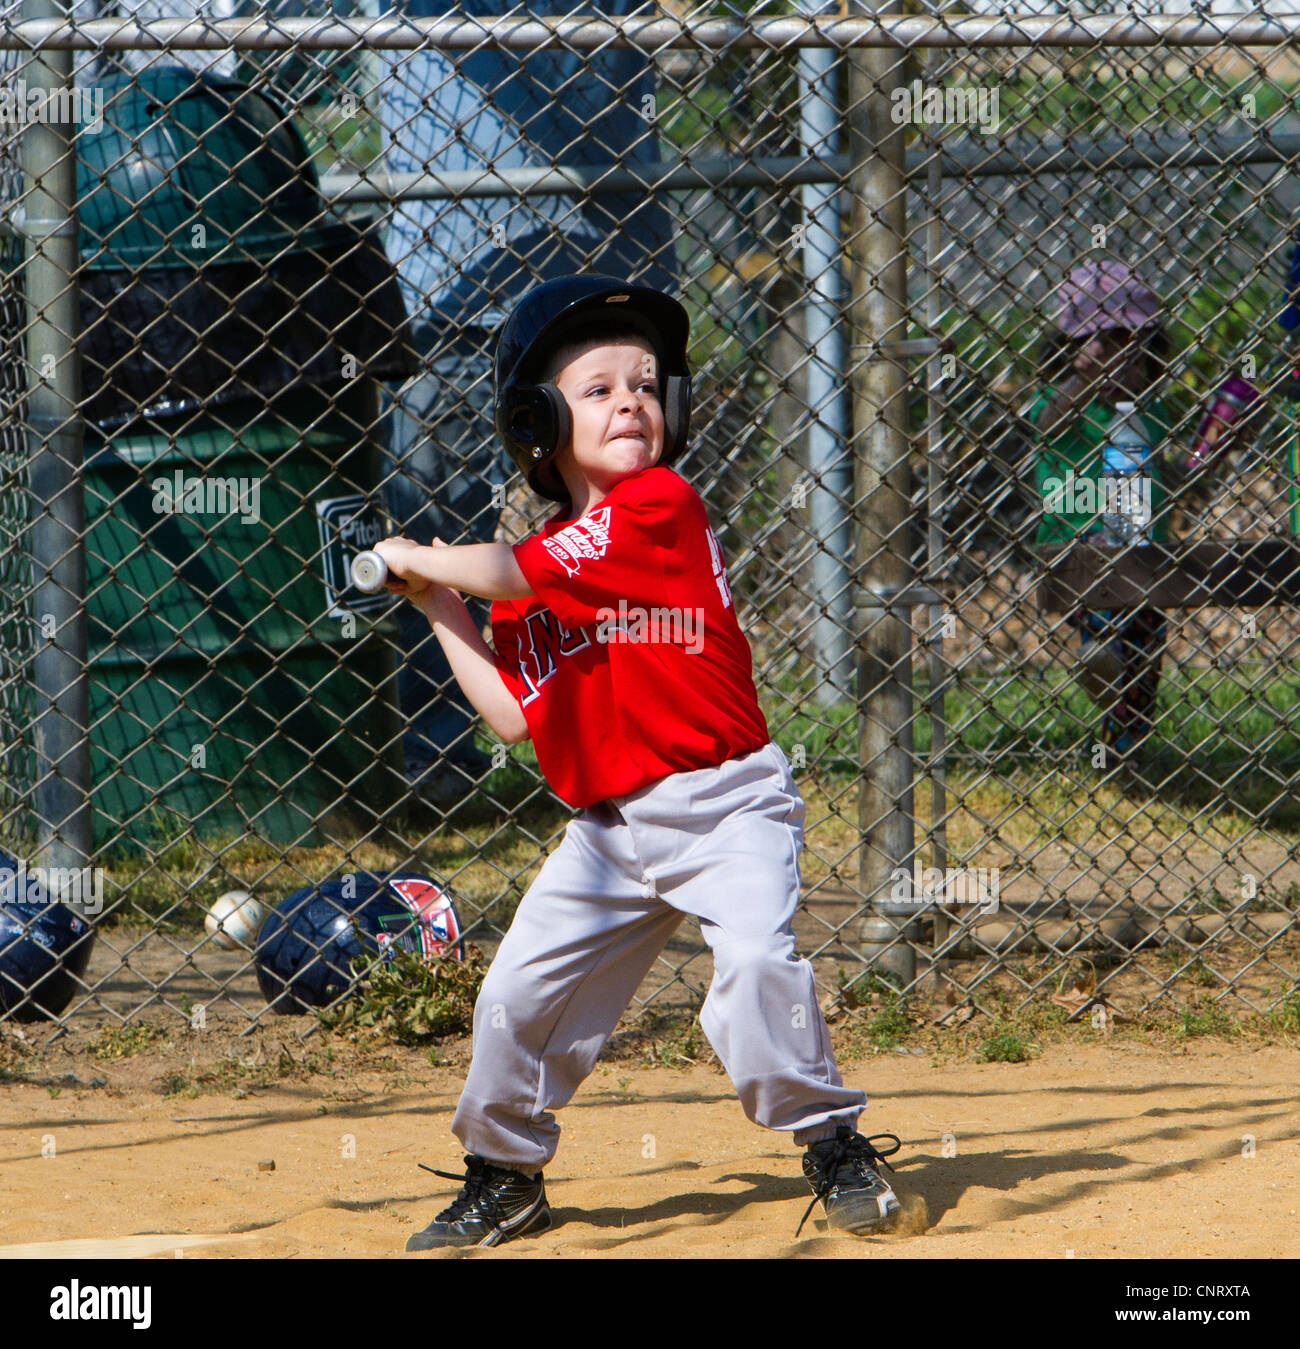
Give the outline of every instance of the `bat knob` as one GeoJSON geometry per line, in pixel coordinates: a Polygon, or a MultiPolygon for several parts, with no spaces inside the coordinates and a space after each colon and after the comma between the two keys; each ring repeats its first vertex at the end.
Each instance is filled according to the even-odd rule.
{"type": "Polygon", "coordinates": [[[352,585],[364,593],[373,593],[382,589],[388,578],[388,568],[382,556],[372,549],[358,554],[352,559],[351,570],[352,585]]]}

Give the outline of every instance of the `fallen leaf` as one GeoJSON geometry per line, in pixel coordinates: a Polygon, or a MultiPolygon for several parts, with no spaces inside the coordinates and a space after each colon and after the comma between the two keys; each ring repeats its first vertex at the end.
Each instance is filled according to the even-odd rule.
{"type": "Polygon", "coordinates": [[[1084,995],[1081,1002],[1072,995],[1053,995],[1052,1001],[1064,1007],[1073,1009],[1067,1018],[1067,1022],[1076,1022],[1094,1007],[1105,1007],[1109,1020],[1128,1022],[1132,1019],[1125,1011],[1114,1003],[1103,992],[1084,995]]]}

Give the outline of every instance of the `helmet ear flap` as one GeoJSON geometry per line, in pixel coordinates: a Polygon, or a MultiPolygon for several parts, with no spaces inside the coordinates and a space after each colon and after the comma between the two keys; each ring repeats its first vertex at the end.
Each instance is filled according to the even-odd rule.
{"type": "Polygon", "coordinates": [[[509,391],[502,409],[502,432],[513,448],[528,461],[537,463],[553,454],[566,443],[571,434],[571,417],[567,403],[557,386],[549,384],[516,386],[509,391]]]}
{"type": "Polygon", "coordinates": [[[665,447],[661,462],[667,464],[680,455],[685,449],[688,440],[692,398],[691,380],[689,376],[669,375],[665,381],[663,408],[665,423],[665,447]]]}
{"type": "Polygon", "coordinates": [[[549,406],[549,451],[540,459],[535,461],[536,467],[529,480],[540,495],[562,502],[568,500],[568,491],[554,465],[555,456],[570,443],[572,435],[572,415],[567,401],[556,385],[548,383],[538,386],[538,391],[547,398],[549,406]]]}
{"type": "Polygon", "coordinates": [[[551,432],[549,441],[550,455],[556,454],[568,444],[572,435],[572,415],[567,401],[560,389],[554,383],[545,383],[536,387],[546,396],[550,406],[550,428],[551,432]]]}
{"type": "Polygon", "coordinates": [[[543,495],[563,502],[568,494],[550,464],[555,454],[569,442],[572,432],[572,418],[567,402],[556,384],[547,383],[539,385],[520,385],[510,388],[498,406],[498,428],[517,466],[532,486],[543,495]]]}

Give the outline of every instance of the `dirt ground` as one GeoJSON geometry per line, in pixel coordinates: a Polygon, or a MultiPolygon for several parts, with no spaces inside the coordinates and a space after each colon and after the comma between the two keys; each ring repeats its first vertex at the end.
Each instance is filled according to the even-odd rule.
{"type": "MultiPolygon", "coordinates": [[[[565,1136],[546,1183],[558,1226],[547,1235],[492,1251],[448,1252],[402,1258],[695,1257],[833,1256],[877,1259],[975,1257],[1294,1257],[1300,1254],[1300,1049],[1284,1041],[1262,1044],[1202,1038],[1178,1048],[1120,1039],[1096,1044],[1049,1043],[1031,1063],[981,1063],[915,1051],[869,1053],[844,1072],[871,1095],[863,1132],[895,1131],[904,1141],[894,1182],[905,1208],[899,1232],[870,1239],[830,1237],[818,1213],[794,1236],[809,1194],[800,1174],[798,1149],[745,1121],[725,1076],[705,1065],[678,1072],[634,1062],[602,1062],[561,1118],[565,1136]]],[[[67,1037],[27,1060],[8,1031],[0,1081],[0,1256],[393,1257],[458,1188],[417,1169],[416,1162],[459,1172],[461,1152],[448,1127],[465,1069],[467,1044],[436,1068],[420,1050],[390,1050],[376,1056],[348,1046],[248,1036],[238,1073],[203,1065],[183,1043],[161,1042],[123,1059],[98,1059],[67,1037]]]]}

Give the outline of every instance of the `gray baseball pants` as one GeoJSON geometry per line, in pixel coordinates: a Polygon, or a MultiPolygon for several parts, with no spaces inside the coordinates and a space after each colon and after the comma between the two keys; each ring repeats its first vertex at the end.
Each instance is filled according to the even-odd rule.
{"type": "Polygon", "coordinates": [[[685,915],[695,915],[714,956],[714,979],[700,1014],[701,1026],[731,1078],[748,1118],[804,1144],[831,1136],[840,1122],[853,1125],[867,1101],[864,1092],[844,1087],[835,1063],[809,962],[796,957],[791,925],[800,893],[798,863],[805,811],[783,752],[772,744],[715,768],[675,774],[631,795],[601,803],[578,814],[525,895],[484,981],[475,1009],[473,1060],[451,1129],[468,1151],[531,1175],[555,1155],[560,1130],[551,1112],[567,1103],[594,1066],[600,1050],[651,965],[685,915]]]}

